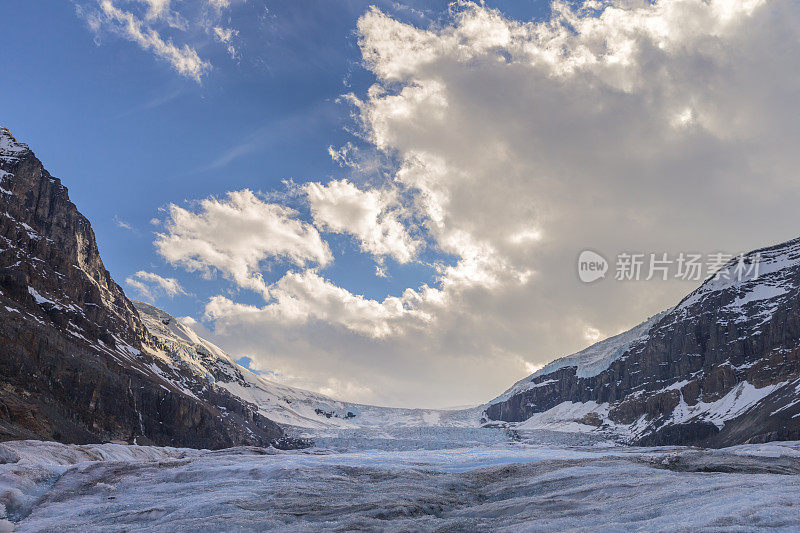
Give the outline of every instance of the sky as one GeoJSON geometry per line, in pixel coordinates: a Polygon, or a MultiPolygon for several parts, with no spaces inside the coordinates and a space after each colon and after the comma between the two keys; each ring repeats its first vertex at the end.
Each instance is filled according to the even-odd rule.
{"type": "Polygon", "coordinates": [[[576,2],[509,1],[463,2],[188,0],[80,0],[56,2],[5,1],[0,8],[4,52],[0,80],[0,119],[69,189],[71,198],[92,223],[105,264],[130,297],[150,301],[183,320],[250,367],[280,381],[352,401],[404,407],[441,407],[484,403],[547,362],[630,328],[676,303],[727,257],[799,236],[800,4],[775,0],[627,0],[576,2]],[[584,250],[605,259],[604,276],[587,282],[578,267],[584,250]],[[703,263],[703,276],[685,276],[685,257],[703,263]]]}

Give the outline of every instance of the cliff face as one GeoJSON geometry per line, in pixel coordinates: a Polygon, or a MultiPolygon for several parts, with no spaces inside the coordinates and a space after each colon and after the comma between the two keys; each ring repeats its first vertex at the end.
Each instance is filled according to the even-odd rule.
{"type": "Polygon", "coordinates": [[[27,146],[16,141],[8,130],[0,127],[0,439],[33,438],[81,443],[117,440],[164,445],[217,448],[235,445],[266,445],[283,434],[278,426],[258,413],[254,407],[213,385],[208,379],[172,366],[167,358],[162,357],[136,310],[102,264],[90,223],[75,207],[60,180],[51,176],[27,146]]]}
{"type": "MultiPolygon", "coordinates": [[[[529,427],[557,419],[568,421],[563,415],[567,404],[579,416],[572,421],[615,433],[628,441],[643,444],[696,444],[719,446],[748,442],[800,439],[800,241],[796,240],[747,254],[742,262],[735,258],[726,268],[728,275],[710,279],[671,310],[656,317],[615,354],[609,354],[602,366],[589,373],[580,354],[559,360],[521,382],[493,402],[485,409],[488,420],[522,422],[529,427]]],[[[597,345],[600,350],[614,348],[606,341],[597,345]]]]}

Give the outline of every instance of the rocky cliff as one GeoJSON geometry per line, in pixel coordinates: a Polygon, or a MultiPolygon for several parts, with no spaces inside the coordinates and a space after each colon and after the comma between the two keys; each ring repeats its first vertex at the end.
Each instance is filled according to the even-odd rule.
{"type": "Polygon", "coordinates": [[[0,127],[0,440],[30,438],[77,443],[117,440],[162,445],[217,448],[235,445],[266,445],[283,434],[279,426],[260,414],[256,408],[213,384],[213,380],[173,365],[171,360],[163,356],[140,319],[139,314],[103,265],[90,223],[75,207],[60,180],[50,175],[26,144],[19,143],[7,129],[0,127]]]}
{"type": "Polygon", "coordinates": [[[578,354],[557,360],[519,383],[487,406],[485,413],[487,420],[517,423],[520,428],[567,427],[573,430],[605,431],[627,442],[650,445],[671,444],[692,444],[718,446],[774,440],[800,439],[800,238],[736,258],[670,310],[621,335],[602,342],[578,354]]]}

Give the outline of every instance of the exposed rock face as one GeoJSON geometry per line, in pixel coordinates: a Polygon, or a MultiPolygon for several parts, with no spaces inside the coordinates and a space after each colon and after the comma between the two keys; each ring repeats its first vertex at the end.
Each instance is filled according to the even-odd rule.
{"type": "Polygon", "coordinates": [[[31,438],[77,443],[117,440],[147,444],[216,448],[237,445],[266,445],[283,434],[279,426],[258,413],[254,407],[213,384],[208,379],[170,364],[170,360],[159,356],[156,340],[149,334],[134,307],[103,266],[90,223],[78,211],[60,180],[51,176],[27,146],[17,142],[8,130],[0,127],[0,439],[31,438]]]}
{"type": "Polygon", "coordinates": [[[697,444],[715,446],[774,440],[800,439],[800,239],[753,252],[728,264],[719,279],[711,278],[668,312],[659,316],[633,339],[614,357],[607,357],[604,368],[596,367],[594,372],[582,371],[580,356],[560,359],[517,385],[487,406],[486,416],[492,420],[524,422],[530,427],[555,421],[554,413],[565,412],[564,402],[571,402],[571,412],[578,412],[572,404],[587,405],[604,430],[613,431],[627,441],[650,445],[673,444],[697,444]]]}

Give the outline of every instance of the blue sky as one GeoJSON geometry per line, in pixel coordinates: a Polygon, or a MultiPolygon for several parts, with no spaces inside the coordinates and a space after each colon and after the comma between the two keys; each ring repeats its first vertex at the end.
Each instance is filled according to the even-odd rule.
{"type": "Polygon", "coordinates": [[[753,1],[565,2],[492,0],[485,3],[213,0],[84,0],[40,2],[6,0],[0,9],[3,55],[0,82],[0,123],[30,145],[92,223],[105,264],[131,297],[143,297],[135,283],[150,289],[154,303],[174,315],[194,317],[198,329],[230,353],[290,384],[355,401],[402,406],[429,407],[483,403],[547,362],[630,328],[679,301],[699,280],[617,282],[610,276],[589,285],[578,280],[575,261],[586,248],[613,260],[618,253],[741,252],[796,237],[800,214],[796,208],[800,102],[800,3],[753,1]]]}
{"type": "MultiPolygon", "coordinates": [[[[219,279],[209,282],[168,265],[154,252],[152,218],[158,216],[160,208],[244,188],[260,191],[285,191],[282,179],[300,182],[350,176],[328,155],[328,147],[361,142],[347,130],[352,128],[351,107],[338,99],[345,93],[363,94],[375,77],[362,67],[355,29],[357,19],[375,2],[327,2],[323,1],[234,3],[228,15],[232,26],[239,28],[240,57],[233,59],[208,36],[198,39],[197,52],[214,66],[199,84],[176,73],[169,65],[115,34],[92,35],[84,19],[76,15],[77,2],[4,1],[0,26],[4,42],[4,75],[0,80],[1,123],[31,145],[50,171],[63,179],[74,202],[93,224],[104,262],[119,283],[140,268],[178,279],[192,295],[157,301],[175,315],[201,315],[203,302],[227,283],[219,279]],[[118,220],[132,228],[120,227],[118,220]]],[[[324,273],[352,291],[379,299],[406,286],[431,281],[432,270],[424,265],[394,265],[389,279],[376,278],[372,260],[346,237],[333,236],[341,255],[324,273]]],[[[413,8],[424,5],[424,17],[395,2],[377,2],[378,6],[404,20],[429,23],[447,11],[447,2],[408,3],[413,8]]],[[[543,2],[491,2],[513,10],[518,17],[533,17],[542,10],[543,2]]],[[[251,302],[253,296],[243,292],[242,297],[251,302]]],[[[267,278],[279,276],[280,272],[267,273],[267,278]]]]}

